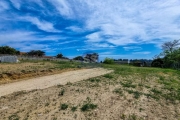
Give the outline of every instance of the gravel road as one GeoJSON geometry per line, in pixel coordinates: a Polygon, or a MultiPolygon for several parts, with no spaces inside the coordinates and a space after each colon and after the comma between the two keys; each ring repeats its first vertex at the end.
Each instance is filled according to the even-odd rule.
{"type": "Polygon", "coordinates": [[[59,84],[64,85],[68,82],[72,82],[71,83],[94,77],[100,76],[109,73],[113,71],[101,68],[94,68],[92,69],[85,69],[73,71],[65,72],[64,73],[47,76],[40,77],[31,79],[8,84],[0,85],[0,97],[3,96],[10,94],[14,92],[22,91],[23,90],[27,91],[37,89],[42,89],[57,85],[59,84]]]}

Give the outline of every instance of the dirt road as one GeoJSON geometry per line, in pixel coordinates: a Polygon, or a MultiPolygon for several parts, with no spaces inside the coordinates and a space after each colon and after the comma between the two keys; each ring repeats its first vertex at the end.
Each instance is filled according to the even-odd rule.
{"type": "Polygon", "coordinates": [[[91,69],[86,69],[74,71],[66,72],[59,74],[47,76],[36,78],[31,79],[18,82],[8,84],[0,85],[0,97],[6,95],[11,94],[11,93],[20,91],[25,90],[42,89],[46,88],[60,84],[64,85],[65,84],[68,82],[75,82],[90,78],[99,76],[112,72],[112,70],[109,70],[101,68],[95,68],[91,69]]]}

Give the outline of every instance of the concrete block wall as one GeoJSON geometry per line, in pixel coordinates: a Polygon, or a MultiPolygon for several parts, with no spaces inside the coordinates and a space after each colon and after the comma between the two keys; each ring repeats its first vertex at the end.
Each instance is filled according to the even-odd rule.
{"type": "Polygon", "coordinates": [[[0,58],[0,62],[3,63],[17,63],[18,61],[18,60],[17,56],[3,55],[5,56],[1,55],[0,58]]]}

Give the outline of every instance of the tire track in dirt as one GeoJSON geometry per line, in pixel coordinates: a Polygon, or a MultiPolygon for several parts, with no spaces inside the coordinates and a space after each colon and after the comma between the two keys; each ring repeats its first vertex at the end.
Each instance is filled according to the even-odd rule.
{"type": "Polygon", "coordinates": [[[85,79],[89,79],[90,78],[99,76],[112,72],[112,70],[109,70],[101,68],[95,68],[91,69],[86,69],[73,71],[61,73],[62,74],[58,74],[47,76],[37,78],[33,78],[31,79],[18,82],[1,85],[0,86],[0,97],[3,96],[10,94],[14,92],[22,91],[23,90],[27,91],[37,89],[44,89],[49,87],[54,86],[59,84],[64,85],[69,82],[73,83],[74,82],[80,81],[85,79]]]}

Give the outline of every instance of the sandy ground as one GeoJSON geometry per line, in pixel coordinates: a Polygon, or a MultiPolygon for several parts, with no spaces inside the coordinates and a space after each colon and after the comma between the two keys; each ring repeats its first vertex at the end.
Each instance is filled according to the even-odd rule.
{"type": "Polygon", "coordinates": [[[20,91],[25,90],[43,89],[53,86],[61,84],[61,85],[65,85],[66,83],[71,82],[71,83],[79,81],[90,78],[99,76],[112,72],[112,70],[109,70],[101,68],[94,68],[92,69],[86,69],[74,71],[66,72],[59,74],[47,76],[36,78],[31,79],[23,81],[12,83],[8,84],[0,85],[0,97],[6,95],[11,94],[11,93],[20,91]]]}

